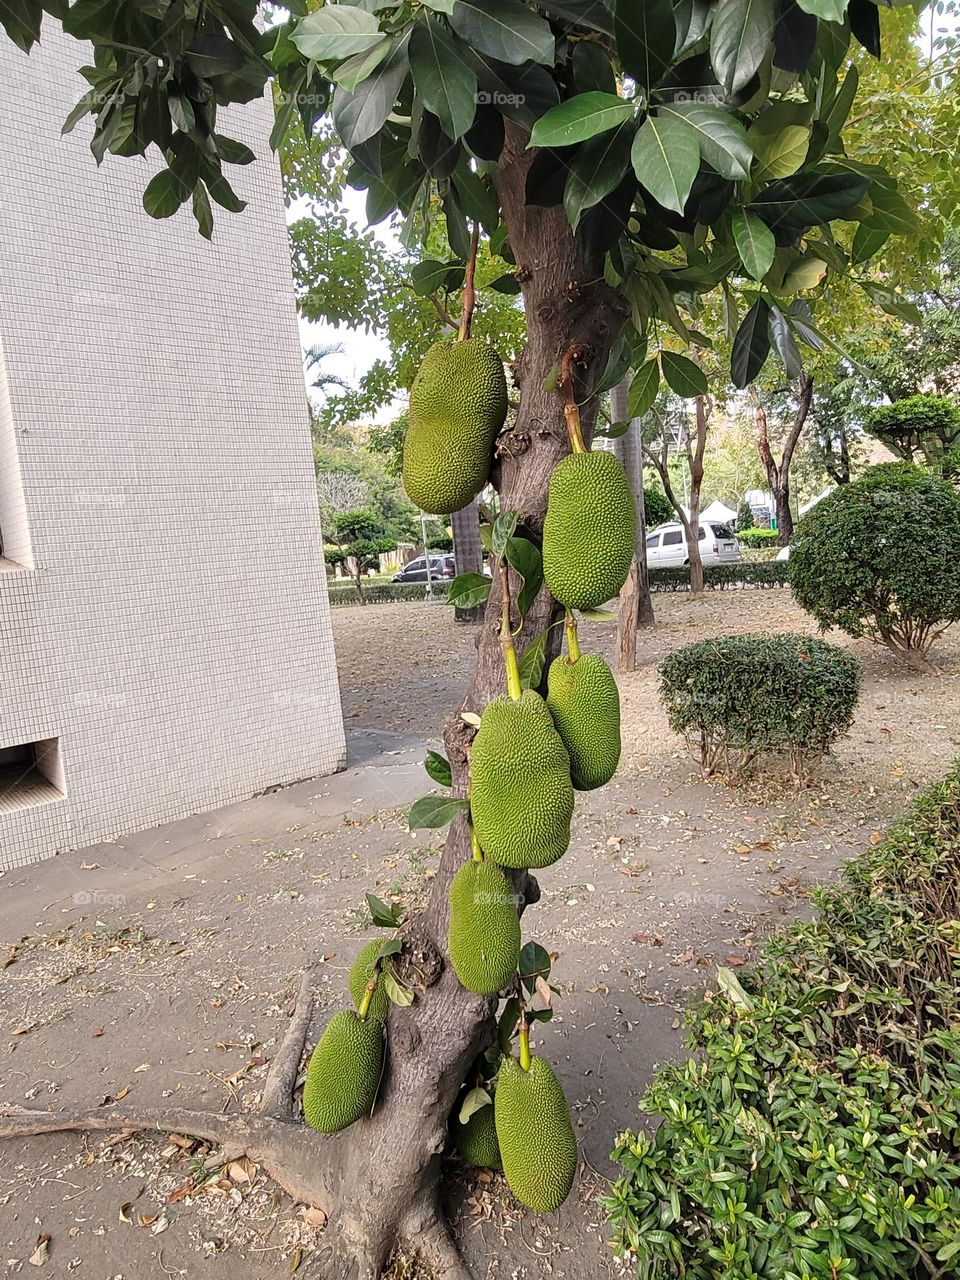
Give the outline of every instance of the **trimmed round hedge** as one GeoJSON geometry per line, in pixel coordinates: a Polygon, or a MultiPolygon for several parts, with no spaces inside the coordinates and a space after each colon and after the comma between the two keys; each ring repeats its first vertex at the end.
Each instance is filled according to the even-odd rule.
{"type": "Polygon", "coordinates": [[[944,627],[960,617],[960,496],[950,485],[911,463],[891,463],[872,467],[858,481],[837,488],[802,519],[791,552],[789,579],[797,602],[815,618],[823,631],[835,625],[854,637],[866,635],[889,647],[899,657],[922,669],[930,668],[925,653],[944,627]]]}
{"type": "Polygon", "coordinates": [[[672,730],[683,734],[699,754],[705,772],[712,773],[722,766],[743,768],[761,753],[787,753],[797,777],[803,776],[805,760],[823,754],[851,725],[860,690],[860,663],[851,653],[815,637],[783,633],[724,635],[687,645],[669,655],[659,666],[660,693],[672,730]]]}

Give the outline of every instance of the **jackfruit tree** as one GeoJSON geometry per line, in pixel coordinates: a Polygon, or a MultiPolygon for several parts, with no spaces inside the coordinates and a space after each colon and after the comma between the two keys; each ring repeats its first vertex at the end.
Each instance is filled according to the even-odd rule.
{"type": "Polygon", "coordinates": [[[47,10],[95,49],[86,92],[66,126],[92,114],[96,155],[157,155],[164,163],[143,191],[147,213],[169,218],[189,202],[202,235],[213,235],[212,203],[240,211],[226,171],[255,157],[220,129],[219,108],[256,99],[273,77],[279,141],[297,114],[308,132],[324,117],[349,155],[348,179],[378,212],[397,211],[412,245],[442,216],[452,259],[422,264],[422,274],[464,282],[457,341],[430,352],[412,405],[407,482],[438,509],[464,501],[487,479],[497,491],[499,514],[486,531],[493,576],[454,583],[452,597],[487,604],[471,683],[445,726],[446,758],[431,757],[427,770],[450,791],[418,802],[410,821],[451,827],[426,908],[404,922],[374,899],[373,917],[393,934],[359,960],[350,1004],[332,1017],[309,1061],[301,1120],[293,1097],[310,1025],[312,985],[308,971],[291,1025],[270,1067],[259,1114],[235,1116],[126,1108],[2,1115],[0,1136],[66,1129],[171,1128],[250,1152],[296,1199],[320,1206],[330,1218],[315,1274],[375,1280],[395,1244],[421,1254],[445,1277],[467,1276],[442,1220],[438,1188],[451,1121],[456,1145],[498,1160],[516,1197],[536,1211],[555,1210],[576,1180],[577,1146],[546,1036],[543,1056],[531,1054],[530,1029],[550,1018],[549,956],[534,942],[521,946],[514,976],[500,988],[540,890],[530,868],[549,868],[569,847],[576,792],[601,784],[617,762],[620,723],[609,673],[578,645],[577,616],[618,593],[632,561],[636,519],[622,465],[593,445],[601,395],[631,376],[630,417],[646,414],[664,383],[676,396],[703,400],[709,389],[698,355],[722,335],[701,330],[704,298],[721,296],[736,386],[749,386],[772,354],[784,361],[821,344],[815,306],[838,276],[871,278],[869,262],[891,235],[912,235],[916,218],[887,171],[844,154],[843,128],[857,93],[852,41],[879,57],[886,12],[868,0],[373,0],[313,8],[298,0],[266,31],[257,24],[255,0],[212,0],[205,4],[24,0],[0,10],[8,36],[29,51],[47,10]],[[517,409],[506,417],[503,374],[492,350],[470,346],[478,239],[503,260],[501,285],[521,292],[528,341],[508,372],[517,409]]]}

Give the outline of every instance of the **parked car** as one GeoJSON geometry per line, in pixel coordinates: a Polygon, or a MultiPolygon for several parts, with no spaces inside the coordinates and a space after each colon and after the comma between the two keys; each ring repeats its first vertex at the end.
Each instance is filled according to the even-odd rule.
{"type": "MultiPolygon", "coordinates": [[[[683,526],[677,522],[661,525],[647,534],[646,544],[648,567],[653,568],[684,566],[689,561],[688,549],[683,526]]],[[[739,545],[732,530],[725,524],[707,521],[700,524],[699,541],[702,564],[707,565],[738,562],[741,558],[739,545]]]]}
{"type": "MultiPolygon", "coordinates": [[[[427,556],[420,556],[411,561],[400,571],[393,576],[392,583],[427,583],[427,556]]],[[[430,564],[430,574],[431,580],[450,580],[456,576],[455,561],[452,554],[438,554],[429,556],[430,564]]]]}

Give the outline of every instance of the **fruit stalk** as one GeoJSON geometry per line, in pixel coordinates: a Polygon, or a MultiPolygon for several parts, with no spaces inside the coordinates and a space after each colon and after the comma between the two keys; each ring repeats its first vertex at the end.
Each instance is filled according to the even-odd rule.
{"type": "Polygon", "coordinates": [[[379,977],[379,964],[373,966],[370,979],[366,987],[357,1009],[357,1016],[362,1021],[366,1020],[379,977]]]}
{"type": "Polygon", "coordinates": [[[470,248],[465,270],[465,278],[461,304],[461,314],[457,337],[458,341],[469,339],[471,335],[473,313],[475,306],[475,272],[479,241],[479,224],[474,223],[471,236],[470,248]]]}
{"type": "Polygon", "coordinates": [[[508,566],[504,563],[501,567],[502,595],[502,607],[500,631],[500,640],[504,662],[508,696],[514,701],[520,701],[522,692],[517,656],[513,638],[511,622],[511,601],[508,566]]]}
{"type": "Polygon", "coordinates": [[[577,627],[576,621],[572,610],[567,609],[565,616],[565,629],[567,644],[568,658],[569,662],[574,663],[580,658],[580,651],[578,642],[577,627]]]}
{"type": "Polygon", "coordinates": [[[564,398],[564,413],[571,450],[574,454],[582,454],[587,452],[582,434],[579,407],[576,401],[573,390],[571,365],[581,356],[580,348],[575,346],[564,352],[561,362],[560,388],[564,398]]]}
{"type": "Polygon", "coordinates": [[[531,1057],[529,1043],[529,1025],[527,1019],[525,1006],[521,1003],[520,1017],[518,1026],[519,1034],[519,1059],[521,1068],[525,1071],[529,1071],[531,1063],[531,1057]]]}
{"type": "Polygon", "coordinates": [[[473,860],[477,862],[482,862],[485,858],[477,836],[472,821],[469,825],[470,841],[473,860]]]}

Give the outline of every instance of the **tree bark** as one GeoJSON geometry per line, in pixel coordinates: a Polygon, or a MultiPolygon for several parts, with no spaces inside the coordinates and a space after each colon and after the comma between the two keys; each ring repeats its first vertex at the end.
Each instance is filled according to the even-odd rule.
{"type": "MultiPolygon", "coordinates": [[[[623,465],[634,497],[637,519],[635,554],[627,579],[620,593],[618,609],[616,670],[625,672],[636,670],[636,642],[638,625],[646,627],[654,625],[654,614],[646,555],[646,527],[643,482],[643,449],[639,437],[640,425],[636,420],[627,432],[614,441],[614,451],[623,465]]],[[[627,416],[628,379],[624,379],[611,392],[614,421],[624,421],[627,416]]]]}
{"type": "Polygon", "coordinates": [[[661,480],[665,494],[683,528],[687,546],[691,596],[701,597],[704,590],[703,566],[699,543],[700,495],[704,469],[704,459],[709,421],[713,408],[713,401],[709,396],[699,395],[695,401],[695,436],[692,443],[689,427],[684,425],[683,444],[690,476],[690,492],[689,515],[673,489],[668,466],[668,441],[664,424],[658,452],[644,445],[643,453],[653,464],[661,480]]]}
{"type": "MultiPolygon", "coordinates": [[[[229,1150],[256,1149],[267,1171],[295,1198],[323,1209],[329,1220],[315,1274],[325,1280],[377,1280],[395,1243],[422,1254],[449,1280],[468,1277],[445,1230],[439,1207],[438,1184],[449,1116],[461,1084],[479,1053],[494,1041],[497,999],[467,993],[445,960],[449,887],[454,874],[471,855],[468,828],[462,815],[452,824],[426,909],[402,926],[403,953],[393,958],[400,978],[416,995],[410,1007],[391,1006],[388,1020],[386,1065],[375,1112],[340,1135],[323,1137],[292,1118],[289,1093],[309,1020],[300,1002],[263,1094],[271,1115],[252,1121],[171,1113],[173,1126],[226,1142],[229,1150]]],[[[562,209],[524,206],[525,179],[533,155],[526,150],[527,135],[509,123],[496,181],[523,292],[529,339],[514,372],[521,400],[514,425],[499,439],[497,471],[502,510],[518,510],[524,536],[541,539],[550,472],[569,449],[561,396],[544,388],[549,373],[565,351],[578,348],[575,381],[585,440],[592,439],[597,407],[590,395],[627,313],[624,302],[603,282],[603,261],[587,256],[574,239],[562,209]]],[[[456,795],[467,793],[469,752],[475,729],[461,717],[463,711],[479,712],[506,688],[498,632],[503,585],[498,571],[477,640],[477,661],[470,687],[444,730],[456,795]]],[[[125,1113],[120,1106],[114,1112],[0,1115],[0,1136],[74,1128],[163,1128],[163,1114],[125,1113]]],[[[560,616],[560,608],[545,587],[528,613],[517,643],[521,650],[560,616]]],[[[522,908],[539,898],[537,882],[524,871],[512,874],[522,908]]],[[[559,650],[560,627],[549,630],[548,659],[559,650]]]]}
{"type": "Polygon", "coordinates": [[[751,387],[751,397],[754,403],[758,434],[758,450],[774,500],[777,518],[778,542],[780,546],[788,546],[793,537],[794,525],[791,506],[790,469],[794,452],[811,407],[814,383],[811,375],[801,373],[798,380],[798,406],[784,440],[780,463],[775,460],[770,444],[767,416],[755,387],[751,387]]]}
{"type": "MultiPolygon", "coordinates": [[[[483,572],[483,550],[479,536],[479,509],[475,499],[466,507],[451,515],[456,575],[469,572],[479,574],[483,572]]],[[[469,608],[455,608],[455,621],[462,624],[475,624],[480,622],[483,616],[483,606],[469,608]]]]}

